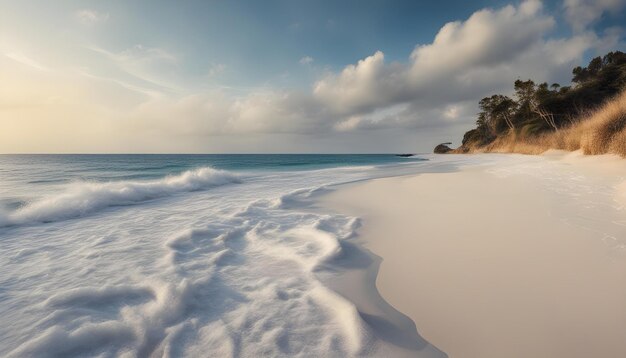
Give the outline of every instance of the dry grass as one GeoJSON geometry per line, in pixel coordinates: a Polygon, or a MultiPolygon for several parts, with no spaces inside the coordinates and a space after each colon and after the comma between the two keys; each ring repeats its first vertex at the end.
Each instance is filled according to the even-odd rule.
{"type": "Polygon", "coordinates": [[[626,90],[618,96],[604,105],[596,111],[586,115],[569,127],[553,132],[531,137],[522,137],[515,133],[498,138],[487,146],[476,148],[460,148],[454,152],[487,152],[506,153],[539,154],[551,149],[555,149],[571,151],[582,150],[584,154],[593,155],[612,153],[626,158],[626,90]]]}

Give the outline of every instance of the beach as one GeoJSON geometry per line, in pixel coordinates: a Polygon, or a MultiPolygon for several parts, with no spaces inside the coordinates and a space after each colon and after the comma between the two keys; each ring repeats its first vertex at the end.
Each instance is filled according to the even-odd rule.
{"type": "Polygon", "coordinates": [[[413,320],[421,336],[451,357],[626,357],[626,251],[624,245],[626,214],[623,209],[625,171],[622,160],[613,156],[584,157],[579,153],[551,152],[543,156],[499,155],[467,156],[468,165],[459,164],[457,170],[385,178],[341,186],[320,199],[320,206],[363,219],[355,241],[382,259],[375,283],[381,296],[393,307],[413,320]]]}
{"type": "Polygon", "coordinates": [[[146,358],[211,357],[254,358],[626,358],[626,30],[626,0],[410,1],[57,1],[23,0],[2,2],[0,22],[0,358],[146,358]]]}
{"type": "Polygon", "coordinates": [[[405,158],[389,155],[86,155],[0,156],[0,165],[7,174],[0,183],[0,235],[4,248],[0,253],[0,313],[9,324],[0,327],[0,355],[10,357],[43,356],[151,356],[402,357],[625,357],[626,311],[626,226],[623,158],[604,156],[586,157],[576,153],[552,152],[539,157],[513,154],[427,155],[405,158]]]}

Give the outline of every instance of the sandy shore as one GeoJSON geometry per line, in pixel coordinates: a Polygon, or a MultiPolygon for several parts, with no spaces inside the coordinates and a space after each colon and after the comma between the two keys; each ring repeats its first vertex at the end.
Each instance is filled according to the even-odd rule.
{"type": "Polygon", "coordinates": [[[342,187],[321,199],[322,205],[364,219],[357,241],[382,259],[376,283],[382,297],[396,309],[414,321],[421,336],[452,357],[626,357],[626,252],[622,243],[626,241],[626,213],[622,209],[617,190],[626,170],[615,170],[616,166],[626,167],[623,162],[615,159],[580,159],[574,155],[554,155],[541,158],[516,156],[512,159],[485,165],[470,165],[459,171],[448,173],[426,173],[413,176],[380,179],[342,187]]]}

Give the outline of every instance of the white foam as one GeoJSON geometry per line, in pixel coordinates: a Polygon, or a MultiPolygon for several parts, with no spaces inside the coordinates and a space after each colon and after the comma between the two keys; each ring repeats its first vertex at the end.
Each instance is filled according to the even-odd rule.
{"type": "MultiPolygon", "coordinates": [[[[326,286],[317,276],[351,266],[344,241],[352,238],[359,222],[356,218],[315,212],[307,207],[311,197],[333,183],[358,180],[372,175],[367,169],[349,170],[341,169],[248,176],[242,185],[226,185],[169,200],[161,200],[111,211],[103,215],[85,215],[113,206],[143,203],[147,200],[242,181],[231,173],[205,168],[176,176],[147,182],[73,183],[58,195],[50,196],[10,214],[10,224],[81,218],[42,225],[26,225],[2,229],[4,250],[0,252],[0,281],[10,294],[0,302],[0,311],[11,325],[0,325],[0,356],[109,356],[132,357],[157,356],[181,357],[188,356],[269,356],[284,357],[384,355],[382,348],[388,344],[377,337],[363,319],[354,304],[326,286]]],[[[411,351],[411,356],[421,356],[421,352],[411,351]]]]}
{"type": "Polygon", "coordinates": [[[59,308],[60,307],[75,307],[79,306],[97,308],[103,305],[109,304],[113,302],[119,302],[122,304],[126,302],[138,299],[142,299],[146,300],[154,297],[155,293],[148,287],[124,285],[118,286],[108,286],[96,288],[88,288],[86,287],[73,289],[51,296],[45,303],[46,306],[59,308]]]}
{"type": "Polygon", "coordinates": [[[158,180],[148,181],[125,181],[100,183],[96,182],[75,182],[67,186],[61,193],[46,197],[31,203],[8,215],[0,213],[0,226],[15,225],[31,222],[49,222],[78,217],[112,206],[130,205],[153,199],[169,196],[178,193],[200,190],[231,183],[240,183],[240,178],[233,173],[208,167],[204,167],[184,172],[176,176],[168,176],[158,180]]]}
{"type": "Polygon", "coordinates": [[[9,354],[9,357],[63,357],[81,355],[93,355],[104,347],[115,347],[117,351],[122,351],[125,344],[133,340],[133,336],[134,332],[127,326],[121,323],[113,321],[99,323],[87,323],[76,329],[70,332],[58,327],[53,327],[47,330],[39,337],[25,343],[9,354]]]}
{"type": "Polygon", "coordinates": [[[9,215],[9,211],[5,209],[1,204],[0,206],[0,227],[10,225],[11,221],[9,215]]]}

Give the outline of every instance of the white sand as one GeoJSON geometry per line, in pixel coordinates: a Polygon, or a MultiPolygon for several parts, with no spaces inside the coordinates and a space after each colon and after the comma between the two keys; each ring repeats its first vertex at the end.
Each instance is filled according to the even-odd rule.
{"type": "Polygon", "coordinates": [[[386,178],[343,187],[322,199],[322,204],[344,213],[360,216],[364,223],[357,240],[383,260],[376,283],[382,297],[395,308],[413,319],[421,336],[452,357],[626,357],[626,253],[623,244],[626,240],[626,213],[615,199],[619,197],[615,189],[626,175],[626,162],[612,158],[580,159],[578,155],[551,154],[543,157],[503,156],[493,164],[479,166],[481,156],[466,156],[472,164],[460,171],[449,173],[429,173],[408,177],[386,178]]]}

